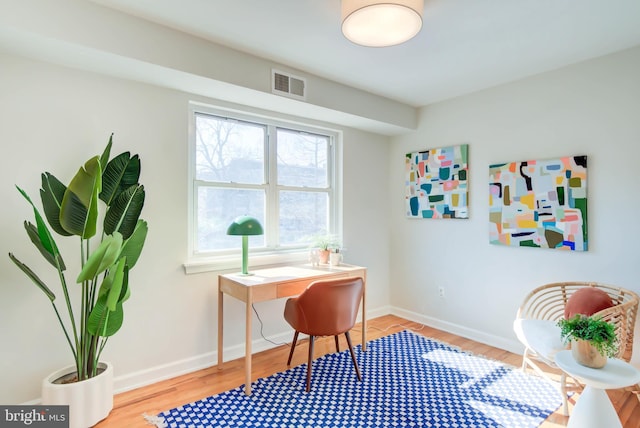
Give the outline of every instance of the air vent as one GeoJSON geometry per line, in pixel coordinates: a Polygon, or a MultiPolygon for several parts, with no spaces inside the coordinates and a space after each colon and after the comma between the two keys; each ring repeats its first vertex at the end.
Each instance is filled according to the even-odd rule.
{"type": "Polygon", "coordinates": [[[306,81],[304,78],[296,76],[276,70],[272,70],[272,93],[288,97],[302,100],[306,100],[306,81]]]}

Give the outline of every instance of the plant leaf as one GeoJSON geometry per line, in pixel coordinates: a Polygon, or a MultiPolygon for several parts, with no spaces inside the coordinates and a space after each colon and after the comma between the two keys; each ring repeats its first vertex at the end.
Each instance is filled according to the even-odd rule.
{"type": "MultiPolygon", "coordinates": [[[[108,278],[110,279],[109,289],[107,295],[106,305],[110,311],[116,311],[116,303],[120,303],[120,297],[123,285],[124,273],[126,263],[126,259],[121,257],[115,265],[111,268],[109,270],[108,278]]],[[[100,294],[103,294],[101,289],[100,294]]]]}
{"type": "Polygon", "coordinates": [[[129,299],[130,295],[129,280],[128,282],[129,276],[129,269],[128,265],[125,264],[125,268],[123,274],[123,280],[122,289],[120,294],[119,301],[123,303],[124,302],[129,299]]]}
{"type": "MultiPolygon", "coordinates": [[[[105,166],[106,166],[109,160],[111,148],[112,146],[113,133],[109,136],[109,140],[100,158],[100,164],[102,168],[103,172],[105,170],[105,166]]],[[[103,182],[104,182],[104,174],[103,176],[103,182]]],[[[104,183],[103,183],[103,187],[104,187],[104,183]]]]}
{"type": "Polygon", "coordinates": [[[94,306],[95,315],[91,314],[95,319],[88,321],[93,324],[88,326],[92,334],[98,334],[102,336],[106,336],[114,334],[120,327],[118,320],[123,320],[123,308],[122,303],[128,299],[130,295],[128,284],[128,274],[129,270],[126,265],[126,261],[123,256],[115,266],[110,269],[108,274],[101,285],[99,292],[98,302],[101,302],[101,306],[94,306]],[[112,314],[116,318],[111,318],[112,314]],[[93,328],[97,333],[93,333],[93,328]]]}
{"type": "MultiPolygon", "coordinates": [[[[22,195],[30,204],[32,206],[37,227],[37,233],[39,244],[34,240],[36,235],[32,236],[28,229],[27,231],[32,241],[41,252],[43,250],[51,255],[54,260],[57,258],[61,264],[61,270],[64,270],[64,262],[56,244],[43,218],[29,196],[20,187],[15,186],[22,195]]],[[[45,256],[49,260],[51,259],[45,256]]],[[[58,267],[54,264],[56,268],[58,267]]]]}
{"type": "Polygon", "coordinates": [[[131,157],[129,152],[123,152],[108,163],[104,169],[103,178],[103,189],[100,195],[100,199],[104,201],[108,206],[112,204],[115,199],[124,191],[134,185],[138,184],[140,173],[140,160],[138,155],[131,157]]]}
{"type": "Polygon", "coordinates": [[[47,172],[41,175],[42,188],[40,190],[40,194],[44,212],[48,222],[52,229],[57,233],[64,236],[70,236],[72,234],[65,230],[60,223],[60,210],[62,203],[63,197],[67,187],[54,176],[47,172]]]}
{"type": "Polygon", "coordinates": [[[119,194],[117,198],[111,204],[105,216],[104,225],[104,231],[108,234],[118,231],[123,235],[124,239],[128,239],[134,231],[145,201],[145,195],[144,186],[135,184],[119,194]]]}
{"type": "Polygon", "coordinates": [[[97,336],[108,337],[113,335],[121,328],[123,321],[123,308],[121,303],[117,303],[115,311],[109,311],[106,304],[107,295],[99,297],[95,305],[88,318],[87,325],[87,330],[92,334],[97,336]]]}
{"type": "Polygon", "coordinates": [[[77,278],[77,283],[80,283],[84,281],[91,280],[114,264],[119,259],[123,241],[122,235],[116,232],[112,235],[107,235],[96,249],[92,252],[77,278]]]}
{"type": "MultiPolygon", "coordinates": [[[[103,281],[99,290],[98,296],[108,295],[110,293],[114,279],[115,279],[114,275],[110,275],[112,270],[117,268],[117,264],[114,264],[109,270],[109,275],[107,275],[103,281]]],[[[119,301],[123,302],[129,298],[128,291],[124,288],[128,287],[128,274],[129,268],[124,261],[124,267],[122,271],[122,285],[120,293],[119,301]]],[[[119,262],[126,259],[124,257],[120,257],[119,262]]]]}
{"type": "Polygon", "coordinates": [[[126,257],[126,263],[128,268],[131,269],[134,267],[138,260],[144,245],[148,231],[148,225],[145,220],[139,219],[133,232],[129,238],[124,242],[120,257],[126,257]]]}
{"type": "Polygon", "coordinates": [[[64,195],[61,207],[60,216],[60,223],[65,230],[84,239],[88,239],[95,235],[98,215],[98,195],[102,187],[101,174],[101,169],[98,156],[96,156],[87,161],[78,171],[70,183],[64,195]]]}
{"type": "Polygon", "coordinates": [[[25,229],[29,237],[32,242],[40,252],[45,259],[56,269],[60,268],[60,271],[64,271],[66,268],[60,254],[57,255],[57,257],[53,254],[47,251],[43,245],[40,239],[37,228],[31,223],[25,220],[24,225],[25,229]]]}
{"type": "Polygon", "coordinates": [[[52,303],[55,300],[56,296],[46,284],[27,266],[19,260],[11,253],[9,253],[9,258],[30,278],[47,296],[52,303]]]}

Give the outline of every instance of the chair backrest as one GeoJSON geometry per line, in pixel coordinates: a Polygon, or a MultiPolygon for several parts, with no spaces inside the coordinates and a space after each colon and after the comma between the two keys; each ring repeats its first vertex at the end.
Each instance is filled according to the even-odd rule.
{"type": "Polygon", "coordinates": [[[325,336],[341,334],[351,329],[355,323],[359,307],[363,294],[363,278],[345,278],[317,281],[309,285],[301,295],[291,301],[295,303],[295,309],[298,313],[298,325],[293,327],[306,334],[317,336],[325,336]]]}
{"type": "Polygon", "coordinates": [[[638,295],[632,291],[610,285],[593,282],[562,282],[544,285],[537,288],[527,295],[518,311],[517,318],[550,320],[557,321],[564,317],[565,306],[573,293],[584,287],[595,287],[607,293],[611,298],[614,306],[595,313],[594,316],[599,316],[616,326],[616,335],[618,339],[618,352],[616,357],[629,361],[632,355],[635,324],[639,301],[638,295]]]}

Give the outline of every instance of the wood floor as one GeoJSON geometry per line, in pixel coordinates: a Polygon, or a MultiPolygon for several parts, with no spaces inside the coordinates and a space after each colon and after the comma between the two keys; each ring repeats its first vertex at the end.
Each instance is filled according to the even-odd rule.
{"type": "MultiPolygon", "coordinates": [[[[244,384],[243,358],[224,363],[224,369],[220,370],[215,366],[148,386],[120,394],[115,397],[114,408],[109,417],[95,426],[99,428],[149,427],[144,419],[143,414],[151,415],[231,389],[244,384]]],[[[410,328],[420,334],[449,344],[469,352],[519,367],[521,363],[521,356],[394,316],[390,315],[370,320],[367,327],[367,339],[371,340],[410,328]]],[[[264,377],[287,369],[288,346],[281,346],[253,355],[253,379],[264,377]]],[[[621,420],[624,428],[640,428],[640,402],[633,393],[622,390],[607,391],[621,420]]],[[[335,351],[333,338],[321,338],[315,343],[315,357],[335,351]]],[[[540,426],[546,428],[566,426],[568,418],[556,411],[540,426]]],[[[299,343],[292,362],[292,366],[306,362],[308,341],[304,340],[299,343]]],[[[359,343],[360,334],[351,334],[354,345],[359,343]]],[[[575,394],[570,400],[570,411],[579,395],[575,394]]],[[[346,343],[342,337],[341,349],[346,349],[346,343]]],[[[360,323],[352,331],[360,331],[360,323]]]]}

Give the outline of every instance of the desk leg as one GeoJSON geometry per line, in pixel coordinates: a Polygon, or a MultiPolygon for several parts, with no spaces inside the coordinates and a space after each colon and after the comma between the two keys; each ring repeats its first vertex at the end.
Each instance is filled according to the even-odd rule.
{"type": "Polygon", "coordinates": [[[567,428],[622,428],[619,418],[605,390],[593,388],[587,385],[578,399],[576,404],[570,416],[567,428]]]}
{"type": "Polygon", "coordinates": [[[245,338],[246,341],[245,346],[245,395],[251,395],[252,352],[252,344],[251,340],[252,336],[252,295],[250,287],[247,293],[246,312],[246,316],[245,327],[246,325],[245,338]]]}
{"type": "Polygon", "coordinates": [[[363,352],[366,351],[366,332],[367,328],[366,319],[366,272],[365,275],[363,279],[364,281],[362,304],[362,346],[361,348],[363,352]]]}
{"type": "Polygon", "coordinates": [[[218,359],[217,366],[218,370],[222,370],[223,360],[223,293],[218,285],[218,336],[218,344],[217,353],[218,359]]]}
{"type": "Polygon", "coordinates": [[[366,289],[366,285],[362,294],[362,351],[366,353],[367,347],[367,314],[366,295],[367,297],[366,289]]]}

